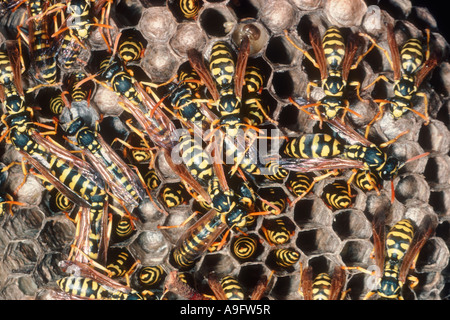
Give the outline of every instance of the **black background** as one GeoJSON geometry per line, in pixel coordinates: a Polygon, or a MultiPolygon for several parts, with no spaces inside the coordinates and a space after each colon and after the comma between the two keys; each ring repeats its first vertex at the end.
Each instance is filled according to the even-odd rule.
{"type": "Polygon", "coordinates": [[[450,4],[445,1],[439,0],[412,0],[411,2],[413,6],[424,7],[428,8],[428,9],[435,19],[437,23],[438,30],[444,37],[448,42],[450,38],[450,4]]]}

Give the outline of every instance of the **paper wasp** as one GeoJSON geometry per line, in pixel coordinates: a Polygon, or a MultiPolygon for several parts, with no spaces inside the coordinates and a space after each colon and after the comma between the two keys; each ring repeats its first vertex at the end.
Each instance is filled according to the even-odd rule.
{"type": "MultiPolygon", "coordinates": [[[[109,15],[111,1],[107,0],[102,0],[96,1],[93,7],[90,0],[70,0],[66,4],[58,3],[50,7],[48,11],[51,12],[65,7],[68,16],[59,30],[51,36],[57,38],[56,42],[58,46],[57,53],[57,58],[59,66],[64,70],[69,70],[75,67],[82,49],[86,49],[85,43],[92,31],[92,27],[97,26],[103,28],[111,29],[111,26],[95,22],[97,16],[102,12],[102,20],[107,20],[109,15]]],[[[105,41],[108,44],[107,38],[105,41]]],[[[102,36],[105,37],[102,32],[102,36]]]]}
{"type": "MultiPolygon", "coordinates": [[[[196,72],[210,93],[212,100],[206,100],[207,103],[215,108],[212,109],[217,116],[210,125],[212,129],[217,123],[218,127],[212,130],[215,132],[219,129],[225,136],[218,141],[223,141],[222,145],[225,152],[226,159],[233,159],[234,167],[238,165],[245,171],[251,174],[260,174],[259,166],[246,155],[248,151],[253,152],[252,145],[247,146],[245,139],[240,139],[238,136],[245,132],[245,128],[256,129],[243,121],[242,106],[242,97],[245,73],[249,52],[250,41],[248,37],[244,37],[241,43],[237,59],[234,59],[234,53],[230,47],[226,42],[220,41],[216,42],[212,47],[209,61],[209,67],[206,66],[202,55],[194,49],[188,50],[188,55],[189,61],[196,72]]],[[[208,113],[207,108],[203,108],[204,112],[208,113]]]]}
{"type": "MultiPolygon", "coordinates": [[[[348,77],[351,70],[356,69],[364,57],[373,49],[373,45],[353,62],[359,47],[361,46],[361,37],[352,33],[345,44],[343,34],[337,27],[331,26],[326,31],[321,40],[318,28],[311,28],[309,35],[312,48],[314,52],[315,59],[305,50],[296,45],[289,37],[286,29],[285,35],[289,42],[297,49],[303,53],[306,58],[312,62],[315,67],[319,69],[321,77],[321,86],[324,92],[325,96],[317,102],[301,106],[299,105],[290,97],[290,101],[301,110],[310,113],[305,110],[313,106],[322,126],[323,117],[326,119],[335,119],[342,112],[341,119],[343,119],[348,111],[360,117],[358,113],[349,108],[349,102],[345,97],[345,92],[348,86],[355,86],[359,100],[363,100],[359,94],[360,83],[355,81],[348,83],[348,77]]],[[[307,98],[310,99],[311,86],[317,86],[316,82],[310,82],[307,87],[307,98]]]]}
{"type": "Polygon", "coordinates": [[[246,222],[247,211],[238,203],[233,193],[222,196],[222,192],[218,189],[217,193],[211,195],[213,209],[196,221],[180,238],[176,244],[172,254],[173,263],[177,268],[182,269],[192,268],[195,262],[210,246],[227,228],[241,228],[245,226],[246,222]]]}
{"type": "Polygon", "coordinates": [[[345,272],[340,266],[336,266],[331,277],[328,273],[320,273],[313,279],[313,268],[310,266],[303,269],[301,273],[301,278],[299,291],[301,290],[300,294],[303,296],[304,300],[341,300],[345,297],[345,292],[342,292],[346,279],[345,272]]]}
{"type": "Polygon", "coordinates": [[[117,243],[125,241],[133,236],[136,232],[136,228],[133,224],[130,217],[126,216],[122,216],[118,214],[112,216],[112,220],[110,226],[111,231],[109,237],[110,243],[117,243]]]}
{"type": "Polygon", "coordinates": [[[289,174],[289,170],[285,169],[286,168],[281,167],[277,161],[270,161],[266,163],[265,168],[267,168],[269,172],[269,174],[263,176],[272,181],[278,182],[282,182],[289,174]]]}
{"type": "MultiPolygon", "coordinates": [[[[401,118],[406,112],[411,111],[425,120],[425,125],[429,124],[428,107],[428,99],[425,93],[418,91],[423,81],[427,76],[438,64],[438,60],[436,56],[430,54],[429,39],[430,41],[430,30],[426,29],[427,39],[427,47],[425,51],[422,41],[416,38],[412,38],[406,41],[400,50],[395,37],[394,28],[392,24],[388,24],[387,29],[387,36],[390,53],[390,57],[385,49],[379,46],[369,35],[361,34],[366,37],[384,53],[393,71],[393,96],[386,100],[382,99],[373,100],[379,104],[379,111],[372,121],[368,125],[366,129],[366,137],[368,134],[371,126],[376,120],[381,119],[385,109],[388,108],[390,113],[394,120],[401,118]],[[419,112],[413,108],[413,97],[420,96],[424,99],[425,109],[425,115],[419,112]]],[[[381,75],[365,88],[369,87],[379,80],[389,81],[385,75],[381,75]]]]}
{"type": "MultiPolygon", "coordinates": [[[[31,60],[35,71],[32,75],[34,78],[45,85],[58,85],[57,81],[59,74],[59,72],[56,61],[56,50],[54,41],[50,38],[49,19],[44,13],[48,10],[49,1],[33,0],[29,0],[27,3],[29,18],[27,21],[28,25],[28,36],[23,34],[19,27],[18,29],[19,33],[28,45],[31,53],[31,60]]],[[[28,91],[32,91],[42,86],[41,84],[35,87],[28,90],[28,91]]]]}
{"type": "Polygon", "coordinates": [[[189,21],[196,20],[199,12],[203,5],[203,0],[172,0],[168,1],[168,8],[173,12],[175,17],[178,22],[189,21]]]}
{"type": "Polygon", "coordinates": [[[108,276],[112,278],[126,277],[128,283],[129,281],[129,276],[134,270],[138,262],[138,261],[134,259],[127,249],[113,247],[108,249],[108,260],[106,264],[106,268],[109,272],[108,276]]]}
{"type": "Polygon", "coordinates": [[[203,108],[200,101],[196,101],[200,98],[199,93],[201,87],[200,78],[193,68],[188,64],[184,63],[178,70],[178,86],[170,93],[170,102],[177,114],[186,122],[191,122],[195,124],[201,124],[200,128],[207,131],[209,122],[206,116],[203,112],[203,108]]]}
{"type": "Polygon", "coordinates": [[[67,212],[71,211],[74,206],[73,202],[68,198],[64,195],[50,183],[46,180],[43,180],[44,187],[47,189],[48,193],[48,203],[49,209],[53,212],[67,212]]]}
{"type": "MultiPolygon", "coordinates": [[[[378,146],[372,143],[362,136],[355,130],[341,121],[336,119],[325,120],[333,131],[337,133],[345,142],[324,133],[314,134],[308,134],[292,139],[282,148],[282,152],[290,158],[284,158],[280,160],[280,164],[287,169],[302,172],[309,172],[325,170],[346,169],[362,169],[366,172],[370,171],[377,175],[381,180],[391,180],[392,184],[399,171],[406,163],[428,155],[428,152],[417,156],[402,162],[394,156],[389,156],[381,149],[395,142],[401,136],[408,132],[403,132],[397,137],[378,146]]],[[[352,181],[357,172],[356,170],[348,182],[352,181]]]]}
{"type": "MultiPolygon", "coordinates": [[[[10,61],[7,54],[0,52],[0,62],[1,66],[0,81],[2,85],[2,99],[5,103],[7,113],[2,116],[2,120],[6,125],[7,142],[12,144],[29,163],[35,167],[46,180],[71,201],[82,207],[81,219],[83,220],[83,228],[79,225],[84,234],[79,236],[77,240],[81,250],[95,260],[99,258],[99,254],[104,251],[105,241],[104,237],[106,218],[103,212],[106,207],[108,198],[103,188],[103,183],[94,169],[81,159],[76,157],[67,150],[57,144],[46,139],[32,126],[33,111],[24,104],[23,92],[20,85],[20,72],[17,67],[17,60],[10,61]]],[[[8,51],[17,54],[8,56],[18,59],[17,48],[8,45],[8,51]]]]}
{"type": "Polygon", "coordinates": [[[365,300],[376,294],[383,299],[403,299],[402,294],[402,288],[408,278],[411,282],[410,287],[414,288],[418,282],[417,278],[412,275],[408,276],[408,272],[415,267],[415,262],[423,246],[435,230],[435,223],[429,214],[423,218],[419,227],[415,227],[414,223],[409,219],[404,219],[399,221],[392,226],[387,234],[385,232],[385,214],[382,210],[374,215],[372,223],[374,247],[373,255],[378,273],[369,271],[360,267],[344,267],[348,270],[354,269],[377,276],[377,288],[367,293],[365,300]]]}

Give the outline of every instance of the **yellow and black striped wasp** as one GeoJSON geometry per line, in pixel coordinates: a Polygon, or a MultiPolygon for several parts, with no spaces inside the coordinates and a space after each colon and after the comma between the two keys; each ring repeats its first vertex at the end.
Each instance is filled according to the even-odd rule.
{"type": "MultiPolygon", "coordinates": [[[[291,138],[281,151],[286,156],[291,157],[281,159],[280,164],[284,167],[290,170],[302,172],[309,172],[325,170],[345,169],[361,169],[367,172],[371,171],[375,174],[382,180],[390,180],[392,184],[399,171],[406,163],[428,155],[428,153],[424,153],[402,162],[394,156],[390,156],[381,149],[396,141],[407,132],[403,132],[397,137],[378,146],[372,143],[362,136],[355,130],[338,119],[331,119],[326,121],[333,131],[337,133],[344,141],[324,133],[312,134],[306,134],[295,138],[291,138]]],[[[349,181],[349,185],[353,180],[358,171],[355,171],[349,181]]],[[[330,172],[322,176],[325,177],[331,174],[330,172]]],[[[394,199],[394,193],[392,193],[392,202],[394,199]]]]}
{"type": "Polygon", "coordinates": [[[313,279],[313,268],[309,266],[301,270],[301,279],[299,289],[300,294],[303,296],[304,300],[341,300],[345,297],[345,292],[342,292],[346,279],[345,271],[341,267],[337,266],[334,269],[332,276],[324,272],[320,273],[315,277],[313,279]]]}
{"type": "MultiPolygon", "coordinates": [[[[207,89],[213,99],[205,101],[213,107],[213,111],[217,116],[211,124],[212,129],[217,123],[218,127],[213,129],[210,135],[216,132],[222,132],[224,136],[216,138],[216,143],[220,141],[220,146],[219,150],[224,150],[223,155],[226,157],[225,164],[231,164],[230,158],[234,167],[238,165],[245,171],[251,174],[260,174],[260,169],[257,163],[257,159],[248,156],[248,154],[258,154],[252,149],[256,146],[248,143],[248,140],[239,136],[245,136],[246,129],[256,129],[243,122],[242,105],[242,97],[245,73],[250,47],[250,41],[248,37],[244,37],[240,45],[237,59],[234,58],[234,53],[230,46],[224,41],[219,41],[215,43],[211,49],[209,60],[209,65],[207,68],[200,52],[194,49],[188,50],[188,55],[189,61],[207,89]]],[[[204,112],[209,113],[204,107],[204,112]]],[[[237,171],[234,168],[232,172],[237,171]]]]}
{"type": "Polygon", "coordinates": [[[423,216],[420,226],[416,227],[413,221],[407,218],[399,221],[392,226],[387,234],[385,231],[385,215],[384,211],[380,211],[374,214],[372,223],[374,247],[373,254],[377,270],[373,272],[367,270],[360,267],[345,267],[345,269],[354,269],[377,276],[376,288],[367,293],[365,300],[376,294],[382,299],[403,299],[402,293],[402,289],[407,279],[411,281],[410,287],[413,289],[418,283],[417,278],[412,275],[408,276],[409,271],[415,268],[415,263],[422,248],[433,233],[435,229],[436,224],[430,215],[423,216]]]}
{"type": "MultiPolygon", "coordinates": [[[[210,184],[209,191],[212,199],[211,203],[212,209],[193,224],[180,238],[177,242],[171,256],[174,265],[180,269],[188,269],[193,267],[196,261],[213,243],[220,235],[228,229],[238,228],[242,228],[246,226],[246,219],[248,215],[247,209],[240,203],[238,198],[232,189],[223,190],[217,177],[213,177],[214,182],[210,184]]],[[[226,239],[225,235],[222,239],[226,239]]]]}
{"type": "Polygon", "coordinates": [[[95,270],[88,265],[72,261],[65,260],[60,263],[62,269],[69,273],[69,269],[72,274],[56,281],[62,292],[55,292],[54,295],[61,299],[74,299],[105,300],[144,300],[146,296],[144,292],[139,292],[112,279],[95,270]]]}
{"type": "Polygon", "coordinates": [[[94,87],[92,82],[83,83],[82,85],[78,86],[78,83],[82,82],[86,77],[87,79],[87,74],[83,71],[74,71],[67,76],[65,80],[65,91],[62,92],[62,97],[64,100],[65,105],[70,105],[70,103],[75,102],[85,101],[89,104],[92,95],[94,90],[94,87]],[[69,99],[66,98],[66,95],[68,95],[69,99]]]}
{"type": "MultiPolygon", "coordinates": [[[[102,16],[101,20],[108,20],[110,8],[112,1],[108,0],[103,0],[95,1],[93,6],[91,0],[70,0],[66,3],[56,3],[47,10],[49,12],[57,10],[66,9],[67,16],[59,30],[51,36],[56,38],[57,50],[57,61],[60,67],[64,70],[69,70],[75,68],[80,61],[78,58],[82,49],[86,49],[86,42],[92,31],[92,27],[98,26],[102,29],[111,29],[111,25],[96,22],[98,16],[101,14],[102,16]]],[[[109,43],[102,32],[106,44],[109,43]]]]}
{"type": "Polygon", "coordinates": [[[187,63],[185,63],[180,66],[177,73],[178,81],[178,86],[170,93],[170,102],[173,108],[180,117],[186,122],[191,122],[199,128],[203,130],[209,129],[209,121],[203,110],[205,110],[202,106],[200,101],[198,101],[200,98],[201,82],[200,78],[193,68],[187,63]]]}
{"type": "Polygon", "coordinates": [[[26,35],[18,28],[19,33],[28,45],[31,55],[31,60],[33,67],[32,77],[42,84],[28,90],[28,91],[32,91],[43,86],[51,85],[52,86],[58,85],[57,80],[58,80],[59,72],[56,61],[56,49],[54,41],[50,36],[49,24],[50,18],[44,13],[48,10],[49,3],[48,1],[40,0],[26,0],[29,18],[27,19],[28,27],[28,35],[26,35]]]}
{"type": "Polygon", "coordinates": [[[268,173],[264,175],[266,178],[272,181],[277,182],[282,182],[289,174],[289,170],[285,169],[286,168],[281,167],[277,161],[270,161],[265,164],[265,168],[267,169],[268,173]]]}
{"type": "Polygon", "coordinates": [[[292,171],[289,175],[286,181],[286,185],[288,189],[296,198],[292,203],[291,201],[291,206],[295,205],[296,203],[309,193],[312,188],[314,184],[314,177],[312,173],[307,173],[292,171]]]}
{"type": "Polygon", "coordinates": [[[109,228],[110,228],[109,245],[113,244],[123,242],[131,238],[137,232],[136,228],[133,224],[131,218],[127,216],[122,216],[118,214],[113,214],[110,219],[110,223],[109,228]]]}
{"type": "Polygon", "coordinates": [[[108,271],[108,276],[112,278],[120,278],[125,277],[128,285],[130,282],[130,276],[135,270],[139,261],[134,258],[129,251],[124,248],[116,247],[108,247],[108,259],[105,265],[108,271]]]}
{"type": "Polygon", "coordinates": [[[242,105],[243,121],[252,127],[259,126],[267,121],[275,123],[275,121],[269,117],[269,107],[263,100],[261,93],[262,92],[265,80],[265,76],[262,71],[262,69],[255,64],[248,64],[244,76],[244,83],[242,95],[242,105]]]}
{"type": "Polygon", "coordinates": [[[68,198],[64,195],[50,183],[46,180],[44,178],[42,182],[48,193],[47,200],[47,204],[49,208],[52,212],[66,212],[66,213],[70,212],[73,208],[74,207],[74,203],[68,198]]]}
{"type": "MultiPolygon", "coordinates": [[[[393,71],[393,97],[386,99],[375,99],[374,101],[379,103],[379,111],[372,121],[368,125],[366,129],[366,136],[368,135],[370,128],[374,121],[381,119],[385,109],[388,108],[390,113],[394,120],[401,118],[406,112],[411,111],[425,120],[425,125],[429,124],[428,105],[428,99],[425,93],[418,91],[422,83],[427,76],[438,64],[438,60],[436,56],[430,54],[429,39],[430,41],[430,30],[426,29],[427,38],[426,51],[424,45],[420,39],[412,38],[406,41],[400,50],[395,37],[394,28],[392,24],[388,24],[387,29],[387,36],[389,48],[391,55],[390,57],[385,49],[379,46],[370,36],[363,34],[386,55],[388,61],[393,71]],[[425,110],[423,114],[414,109],[413,100],[416,96],[421,96],[424,100],[425,110]]],[[[365,88],[369,87],[379,80],[389,81],[385,75],[381,75],[365,88]]]]}
{"type": "Polygon", "coordinates": [[[164,204],[167,208],[173,208],[183,204],[186,204],[191,198],[190,194],[187,190],[185,186],[182,182],[174,182],[172,183],[167,183],[163,185],[160,191],[159,198],[164,204]]]}
{"type": "Polygon", "coordinates": [[[211,104],[215,106],[215,111],[219,116],[218,122],[228,136],[235,137],[238,129],[242,124],[241,114],[242,96],[242,92],[245,70],[247,62],[249,49],[249,38],[244,38],[239,49],[239,54],[236,62],[234,58],[234,53],[228,44],[223,41],[218,41],[213,45],[209,59],[209,69],[204,63],[203,58],[199,52],[193,49],[188,52],[189,60],[192,66],[199,76],[210,93],[213,100],[211,104]]]}
{"type": "MultiPolygon", "coordinates": [[[[209,184],[208,191],[211,197],[211,210],[204,215],[199,219],[187,230],[184,233],[177,242],[174,249],[172,250],[171,259],[174,266],[181,270],[192,268],[197,260],[214,242],[218,237],[226,231],[243,228],[246,226],[249,211],[241,197],[231,188],[228,186],[227,182],[214,175],[209,184]]],[[[227,235],[223,235],[223,242],[227,239],[227,235]]],[[[219,173],[224,173],[219,170],[215,171],[219,173]]]]}
{"type": "MultiPolygon", "coordinates": [[[[357,51],[361,44],[361,38],[355,34],[351,34],[345,43],[341,30],[334,26],[330,26],[326,31],[322,39],[321,38],[318,28],[312,27],[309,34],[310,42],[314,53],[315,59],[305,50],[296,45],[289,37],[286,29],[285,33],[286,37],[293,46],[304,54],[320,72],[321,78],[321,86],[324,92],[325,96],[317,102],[301,106],[299,105],[290,97],[290,101],[301,110],[310,113],[305,110],[313,106],[321,126],[323,117],[326,119],[334,119],[342,112],[341,119],[343,119],[348,111],[360,117],[358,113],[349,108],[349,102],[345,97],[345,92],[348,86],[356,86],[358,98],[362,100],[359,94],[360,83],[355,81],[348,83],[348,79],[349,73],[352,69],[356,69],[364,57],[373,49],[374,44],[364,53],[359,56],[354,63],[357,51]]],[[[317,86],[316,82],[310,82],[307,87],[307,98],[310,99],[311,86],[317,86]]]]}

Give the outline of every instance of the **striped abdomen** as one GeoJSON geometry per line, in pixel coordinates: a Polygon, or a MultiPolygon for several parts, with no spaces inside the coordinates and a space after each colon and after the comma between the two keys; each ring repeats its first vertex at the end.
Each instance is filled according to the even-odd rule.
{"type": "Polygon", "coordinates": [[[344,39],[341,33],[338,28],[334,27],[328,28],[323,37],[322,44],[324,51],[325,57],[327,61],[329,68],[334,70],[338,69],[341,65],[343,58],[345,54],[345,44],[344,39]]]}
{"type": "Polygon", "coordinates": [[[290,139],[284,148],[284,153],[288,156],[292,158],[316,158],[320,157],[325,158],[330,158],[338,155],[342,153],[343,147],[339,141],[335,139],[331,136],[327,134],[306,134],[296,138],[290,139]]]}

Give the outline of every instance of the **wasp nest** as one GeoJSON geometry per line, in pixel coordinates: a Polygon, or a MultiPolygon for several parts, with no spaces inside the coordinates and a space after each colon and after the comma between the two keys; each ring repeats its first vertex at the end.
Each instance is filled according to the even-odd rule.
{"type": "MultiPolygon", "coordinates": [[[[398,120],[393,120],[387,111],[371,128],[369,139],[379,145],[408,130],[406,134],[388,148],[388,153],[404,161],[427,151],[428,156],[406,163],[394,181],[395,200],[391,202],[391,185],[387,180],[379,189],[365,192],[355,186],[350,205],[334,210],[327,206],[323,196],[333,182],[346,181],[352,172],[318,181],[307,196],[294,204],[287,203],[281,214],[260,216],[246,232],[247,240],[241,240],[242,234],[233,232],[223,248],[215,252],[206,251],[188,273],[194,280],[192,287],[199,292],[210,293],[206,280],[212,272],[220,276],[231,275],[239,282],[249,296],[259,280],[274,272],[263,296],[272,299],[303,299],[298,291],[301,267],[311,266],[315,275],[321,272],[332,273],[335,266],[370,268],[374,263],[371,254],[373,249],[372,222],[374,215],[383,210],[388,227],[406,217],[418,225],[427,214],[438,222],[435,231],[421,250],[415,269],[411,271],[420,281],[412,291],[406,284],[402,293],[406,299],[447,299],[450,293],[448,267],[450,236],[450,143],[449,118],[450,68],[447,58],[448,44],[437,28],[434,19],[426,9],[413,7],[409,1],[317,0],[221,1],[203,0],[195,19],[183,17],[176,1],[116,1],[110,22],[122,32],[133,29],[145,39],[146,49],[140,62],[134,64],[154,83],[163,83],[175,76],[179,67],[187,61],[187,50],[194,48],[206,55],[218,39],[238,47],[243,34],[248,32],[259,35],[252,41],[249,61],[262,66],[265,78],[262,96],[279,128],[286,136],[297,136],[317,129],[317,122],[291,102],[290,97],[301,104],[307,104],[307,82],[320,79],[319,72],[304,55],[289,42],[284,32],[300,47],[311,52],[310,28],[317,27],[321,35],[332,25],[339,27],[345,35],[362,33],[370,35],[381,48],[389,48],[386,37],[388,24],[395,25],[395,38],[400,45],[412,37],[423,37],[425,28],[431,29],[430,46],[439,56],[439,64],[421,85],[420,90],[428,99],[429,124],[411,111],[398,120]],[[288,241],[270,244],[265,233],[280,218],[290,234],[288,241]],[[294,259],[291,265],[281,267],[277,260],[278,250],[283,250],[294,259]],[[246,253],[253,244],[258,248],[247,258],[246,253]]],[[[6,214],[1,218],[0,247],[0,299],[20,299],[45,298],[49,290],[58,290],[55,282],[65,276],[59,262],[66,259],[76,232],[75,225],[64,214],[52,212],[48,203],[50,193],[43,188],[38,178],[29,173],[15,200],[27,204],[23,206],[13,206],[14,215],[6,214]]],[[[160,225],[180,225],[198,208],[188,193],[182,203],[172,208],[162,203],[160,197],[165,186],[180,183],[179,177],[170,170],[163,157],[158,157],[155,168],[161,183],[133,214],[138,218],[135,223],[136,229],[127,240],[111,239],[111,248],[125,252],[131,262],[140,261],[131,276],[131,286],[140,289],[137,278],[151,266],[161,266],[167,275],[176,270],[170,260],[170,251],[191,224],[179,228],[159,229],[160,225]]],[[[98,84],[90,101],[97,116],[102,113],[101,132],[109,143],[116,137],[126,140],[133,134],[125,123],[129,116],[117,106],[117,96],[98,84]]],[[[349,99],[352,113],[348,113],[348,121],[362,133],[380,109],[373,99],[385,99],[393,95],[392,84],[380,81],[361,92],[363,101],[354,96],[349,99]]],[[[377,46],[362,61],[358,67],[350,72],[350,81],[359,81],[364,89],[380,75],[392,76],[392,70],[386,56],[377,46]]],[[[361,299],[373,288],[375,276],[348,269],[343,290],[351,289],[345,299],[361,299]]],[[[281,182],[258,178],[258,193],[262,195],[265,189],[276,188],[278,196],[293,202],[295,198],[285,177],[281,182]]],[[[20,166],[13,166],[8,170],[7,191],[13,192],[25,178],[20,166]]],[[[12,39],[11,32],[19,22],[19,10],[2,18],[4,39],[12,39]]],[[[2,162],[6,164],[22,160],[21,155],[2,141],[2,162]]],[[[310,99],[315,102],[325,95],[320,87],[312,87],[310,99]]],[[[419,97],[414,99],[414,109],[424,112],[424,101],[419,97]]],[[[160,296],[169,277],[151,289],[160,296]]],[[[103,39],[99,38],[90,42],[98,42],[101,48],[103,39]]],[[[183,298],[174,292],[168,297],[183,298]]],[[[369,39],[365,38],[365,48],[370,45],[369,39]]]]}

